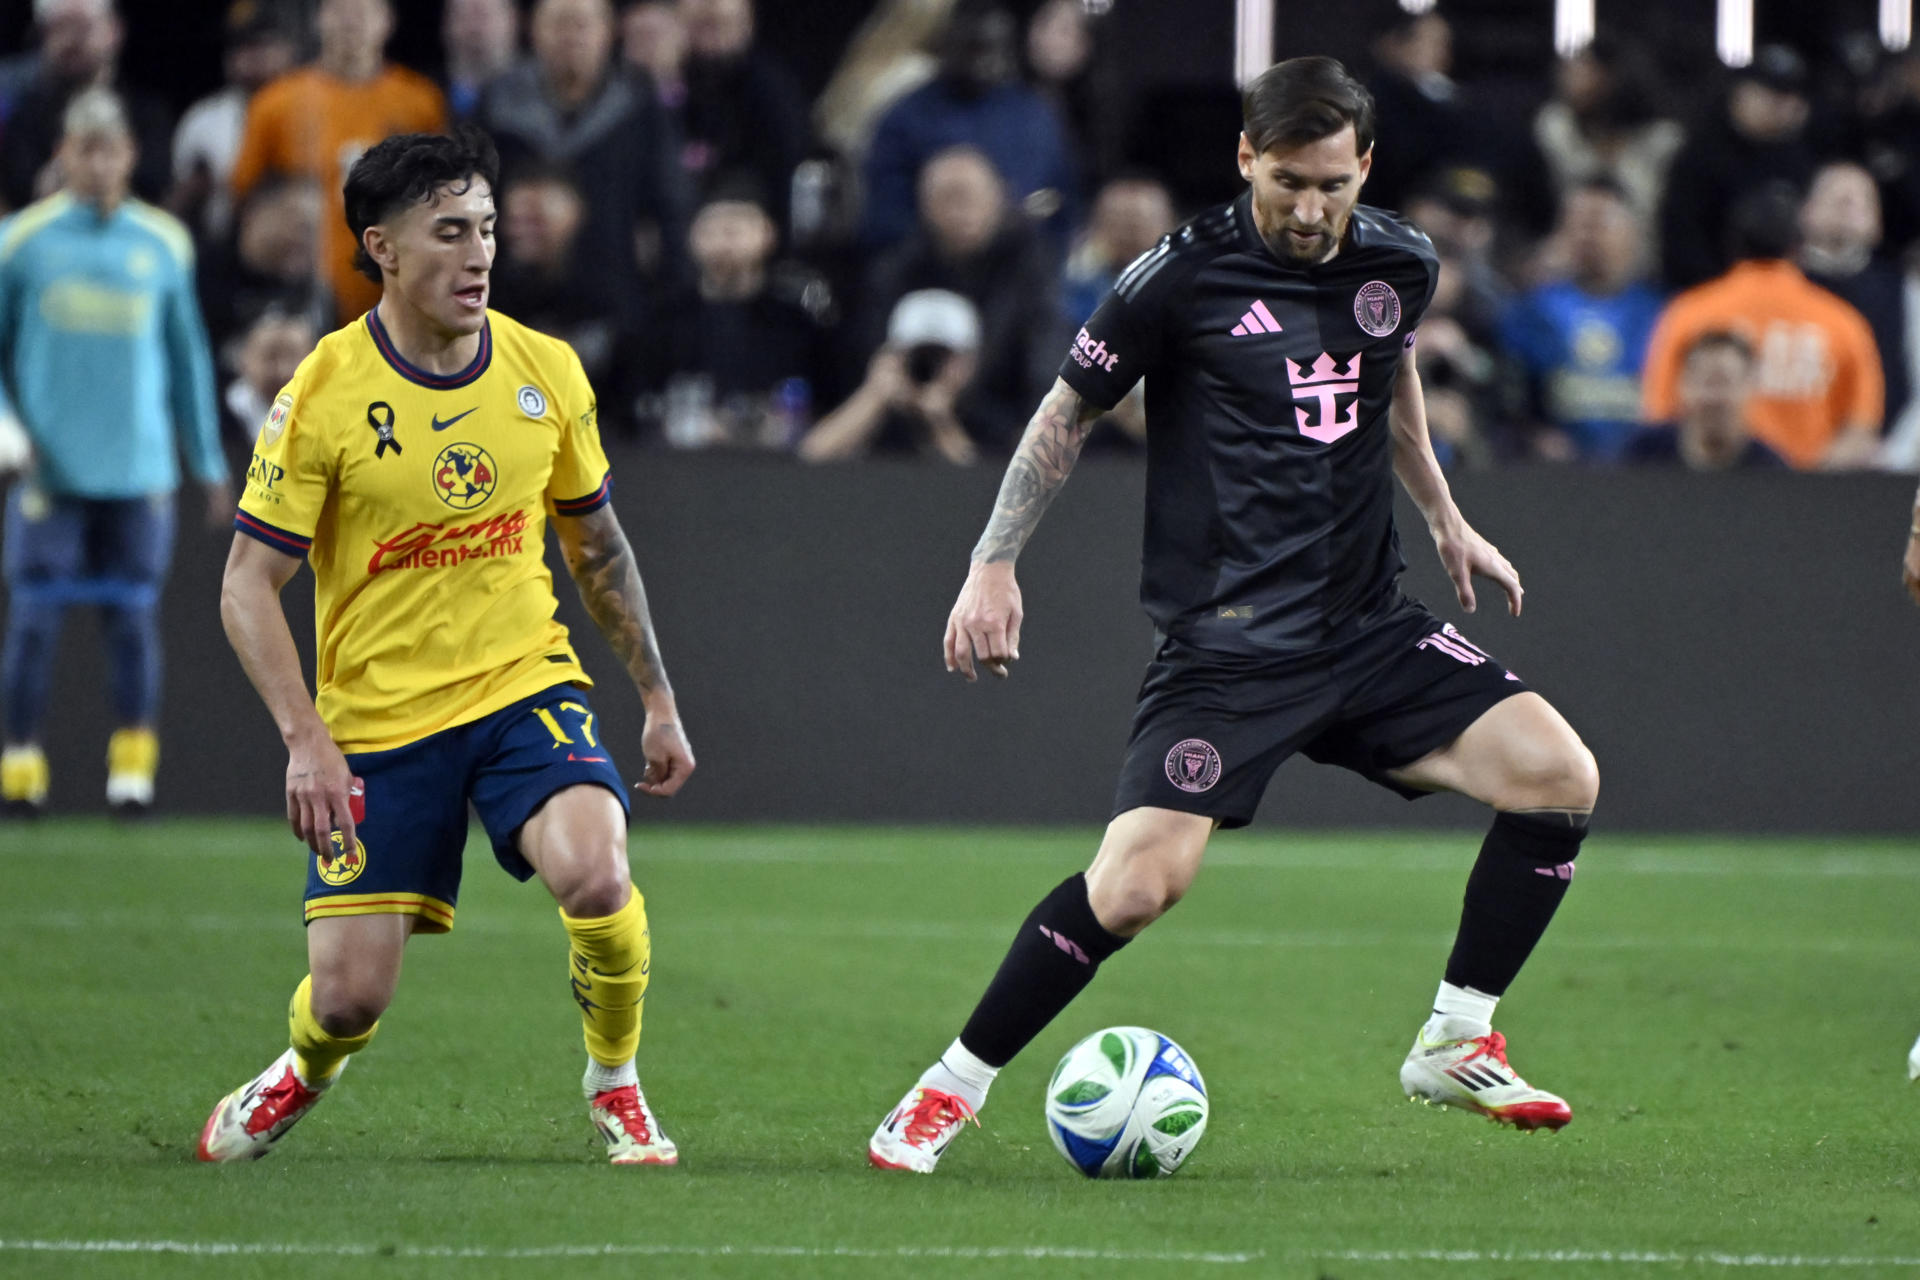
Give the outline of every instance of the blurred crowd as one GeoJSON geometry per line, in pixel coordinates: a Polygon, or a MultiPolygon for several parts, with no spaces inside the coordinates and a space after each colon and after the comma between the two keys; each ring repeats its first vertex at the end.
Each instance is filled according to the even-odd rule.
{"type": "MultiPolygon", "coordinates": [[[[503,155],[493,306],[572,342],[600,392],[602,429],[669,449],[771,450],[818,462],[876,453],[922,454],[960,465],[1008,454],[1076,329],[1125,265],[1199,207],[1153,137],[1168,126],[1130,99],[1105,32],[1113,5],[1082,0],[877,0],[821,93],[810,95],[756,31],[755,0],[444,0],[439,64],[410,69],[388,60],[394,0],[237,0],[225,16],[225,85],[179,115],[118,80],[124,27],[111,0],[36,0],[32,46],[0,61],[0,199],[15,210],[53,189],[60,113],[81,87],[119,88],[139,136],[135,193],[183,218],[196,238],[201,306],[221,365],[229,441],[242,456],[275,394],[320,335],[371,306],[376,290],[354,272],[338,194],[347,165],[382,135],[470,120],[490,131],[503,155]]],[[[1530,109],[1514,111],[1452,75],[1452,31],[1444,8],[1413,16],[1392,5],[1367,18],[1381,144],[1363,200],[1400,211],[1433,238],[1443,266],[1418,347],[1434,437],[1449,467],[1522,459],[1567,463],[1920,468],[1920,54],[1887,54],[1867,32],[1816,51],[1765,45],[1746,68],[1674,67],[1613,35],[1540,70],[1530,109]]],[[[1138,397],[1117,409],[1095,439],[1116,452],[1141,448],[1138,397]]],[[[1230,175],[1232,137],[1183,141],[1230,175]]]]}

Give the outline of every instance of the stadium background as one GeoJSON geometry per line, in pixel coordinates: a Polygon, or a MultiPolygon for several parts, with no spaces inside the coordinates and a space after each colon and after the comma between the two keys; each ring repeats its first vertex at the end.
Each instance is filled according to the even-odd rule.
{"type": "MultiPolygon", "coordinates": [[[[1150,634],[1132,600],[1140,492],[1136,454],[1091,454],[1022,566],[1031,609],[1024,667],[1008,686],[964,689],[940,673],[934,644],[975,528],[989,505],[1004,449],[959,472],[930,460],[861,460],[814,468],[736,450],[668,452],[653,438],[609,432],[619,509],[635,535],[703,770],[673,815],[698,820],[1089,821],[1100,818],[1150,634]],[[948,744],[937,762],[915,748],[931,738],[948,744]]],[[[1881,476],[1703,475],[1541,465],[1523,456],[1453,471],[1467,514],[1516,557],[1532,590],[1522,622],[1483,609],[1468,630],[1568,710],[1606,767],[1608,823],[1643,830],[1912,831],[1920,814],[1902,738],[1920,707],[1907,667],[1916,624],[1893,579],[1906,482],[1881,476]]],[[[1233,6],[1121,3],[1099,18],[1101,64],[1118,80],[1129,168],[1166,175],[1187,209],[1237,188],[1226,154],[1236,119],[1233,6]]],[[[219,631],[215,599],[223,539],[185,528],[167,601],[163,806],[176,813],[259,813],[275,805],[278,747],[219,631]]],[[[1504,0],[1445,5],[1454,32],[1453,76],[1476,117],[1534,108],[1550,90],[1553,30],[1546,6],[1504,0]]],[[[128,5],[121,82],[182,108],[218,85],[226,4],[128,5]]],[[[1663,5],[1598,4],[1599,33],[1641,39],[1668,71],[1664,109],[1683,120],[1710,117],[1724,89],[1710,0],[1663,5]]],[[[1475,824],[1474,807],[1445,798],[1408,807],[1338,773],[1295,762],[1280,775],[1265,818],[1314,826],[1475,824]]],[[[90,619],[70,619],[50,741],[57,811],[87,811],[105,707],[90,619]]],[[[843,4],[759,5],[757,47],[774,50],[814,98],[871,7],[843,4]]],[[[1758,4],[1754,39],[1794,44],[1824,85],[1877,16],[1868,0],[1821,6],[1758,4]]],[[[1328,52],[1370,67],[1369,28],[1348,4],[1305,2],[1275,8],[1275,47],[1280,53],[1328,52]]],[[[639,705],[596,639],[581,635],[612,746],[636,760],[639,705]]],[[[442,62],[438,4],[400,3],[391,59],[435,74],[442,62]]],[[[831,252],[812,255],[842,294],[840,335],[857,350],[858,271],[831,252]]],[[[1411,590],[1450,612],[1449,593],[1418,533],[1408,542],[1411,590]]],[[[0,49],[32,44],[30,5],[0,4],[0,49]]],[[[286,596],[303,653],[311,646],[307,593],[297,584],[286,596]]],[[[579,635],[585,624],[561,576],[563,609],[579,635]]]]}

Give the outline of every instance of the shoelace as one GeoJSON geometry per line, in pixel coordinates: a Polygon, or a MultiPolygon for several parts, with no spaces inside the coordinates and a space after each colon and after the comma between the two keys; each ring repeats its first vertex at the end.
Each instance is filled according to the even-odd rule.
{"type": "Polygon", "coordinates": [[[287,1117],[308,1105],[317,1095],[302,1084],[293,1070],[289,1067],[280,1081],[261,1092],[259,1104],[248,1118],[245,1127],[249,1134],[258,1134],[269,1129],[287,1117]]]}
{"type": "Polygon", "coordinates": [[[1475,1051],[1467,1055],[1463,1062],[1482,1056],[1490,1057],[1496,1060],[1503,1066],[1511,1070],[1505,1053],[1506,1043],[1503,1033],[1491,1032],[1487,1036],[1479,1037],[1472,1042],[1476,1045],[1475,1051]]]}
{"type": "Polygon", "coordinates": [[[628,1136],[641,1145],[650,1145],[653,1140],[646,1114],[640,1103],[637,1089],[629,1086],[599,1094],[595,1099],[595,1105],[612,1112],[620,1121],[628,1136]]]}
{"type": "Polygon", "coordinates": [[[963,1098],[937,1090],[923,1089],[908,1116],[903,1135],[905,1142],[912,1146],[924,1146],[936,1139],[946,1127],[967,1120],[979,1126],[973,1110],[963,1098]]]}

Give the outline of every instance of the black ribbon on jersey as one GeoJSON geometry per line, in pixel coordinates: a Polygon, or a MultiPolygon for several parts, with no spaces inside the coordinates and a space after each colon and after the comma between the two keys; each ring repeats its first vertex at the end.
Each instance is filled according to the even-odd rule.
{"type": "Polygon", "coordinates": [[[394,410],[385,402],[373,402],[368,406],[367,421],[378,437],[376,448],[376,457],[382,457],[389,446],[397,455],[403,452],[402,446],[394,437],[394,410]]]}

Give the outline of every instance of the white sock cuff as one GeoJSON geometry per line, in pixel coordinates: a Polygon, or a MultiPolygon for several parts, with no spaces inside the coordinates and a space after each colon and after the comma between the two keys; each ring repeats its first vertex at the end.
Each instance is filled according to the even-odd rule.
{"type": "Polygon", "coordinates": [[[924,1072],[919,1082],[922,1087],[931,1087],[962,1097],[976,1112],[982,1107],[991,1085],[1000,1070],[985,1063],[972,1053],[956,1038],[939,1060],[924,1072]]]}
{"type": "Polygon", "coordinates": [[[1000,1069],[987,1064],[966,1048],[960,1039],[956,1038],[940,1058],[941,1063],[958,1078],[984,1093],[996,1077],[1000,1069]]]}
{"type": "Polygon", "coordinates": [[[1459,986],[1443,981],[1440,985],[1433,1004],[1434,1013],[1443,1017],[1459,1018],[1478,1023],[1490,1024],[1499,998],[1473,988],[1459,986]]]}
{"type": "Polygon", "coordinates": [[[603,1092],[628,1086],[637,1086],[639,1082],[634,1060],[630,1059],[619,1066],[608,1067],[590,1058],[582,1082],[584,1092],[590,1097],[603,1092]]]}

